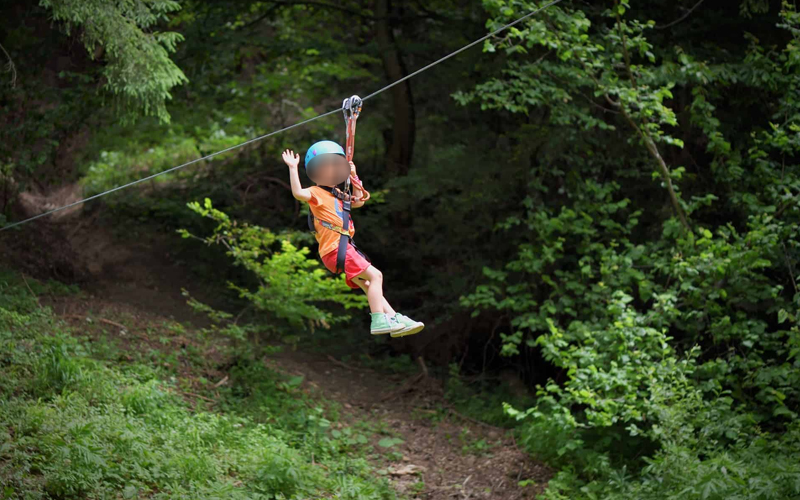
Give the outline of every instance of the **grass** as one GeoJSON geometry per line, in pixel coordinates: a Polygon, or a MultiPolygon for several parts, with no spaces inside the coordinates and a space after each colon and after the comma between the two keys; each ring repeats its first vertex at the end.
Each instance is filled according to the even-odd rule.
{"type": "Polygon", "coordinates": [[[84,322],[72,328],[54,316],[48,308],[40,308],[34,295],[76,293],[75,289],[29,280],[27,284],[17,274],[0,270],[0,485],[0,498],[153,498],[288,499],[299,498],[378,499],[399,498],[385,479],[378,476],[366,457],[374,451],[367,438],[375,429],[367,425],[350,427],[339,421],[337,405],[311,396],[302,389],[302,381],[267,368],[254,353],[241,350],[228,357],[228,382],[216,388],[207,375],[209,364],[208,348],[215,340],[194,334],[177,323],[154,324],[149,333],[113,332],[113,326],[84,322]]]}
{"type": "MultiPolygon", "coordinates": [[[[445,385],[445,397],[457,411],[464,415],[501,428],[513,428],[516,424],[515,419],[506,414],[503,408],[503,403],[507,402],[518,408],[525,408],[535,405],[534,397],[516,395],[507,383],[476,380],[471,382],[465,381],[461,376],[455,363],[451,363],[449,367],[449,376],[445,385]]],[[[477,443],[474,447],[481,447],[477,443]]]]}

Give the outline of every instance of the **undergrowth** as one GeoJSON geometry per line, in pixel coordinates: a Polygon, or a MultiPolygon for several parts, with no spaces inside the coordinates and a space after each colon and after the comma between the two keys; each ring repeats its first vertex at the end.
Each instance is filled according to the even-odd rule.
{"type": "MultiPolygon", "coordinates": [[[[397,499],[387,481],[377,476],[365,457],[371,449],[364,433],[336,422],[339,412],[299,390],[300,380],[270,370],[254,356],[239,356],[229,371],[230,383],[219,388],[218,404],[187,402],[178,369],[183,364],[201,361],[200,353],[183,357],[180,363],[169,362],[170,353],[124,352],[122,342],[92,340],[79,329],[69,327],[55,317],[49,308],[40,307],[35,297],[46,286],[28,279],[29,287],[15,274],[0,270],[0,484],[0,498],[206,498],[291,499],[296,498],[397,499]]],[[[173,334],[187,334],[173,325],[173,334]]]]}
{"type": "Polygon", "coordinates": [[[516,394],[506,383],[485,379],[466,380],[460,373],[457,363],[450,363],[449,368],[449,374],[445,386],[445,396],[459,412],[470,417],[499,427],[512,428],[516,423],[514,418],[508,415],[504,408],[504,403],[518,406],[534,404],[535,398],[516,394]]]}

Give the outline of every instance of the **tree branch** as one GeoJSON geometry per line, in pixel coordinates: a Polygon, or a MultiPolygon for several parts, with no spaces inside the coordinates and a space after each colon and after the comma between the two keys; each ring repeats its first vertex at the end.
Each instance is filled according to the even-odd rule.
{"type": "Polygon", "coordinates": [[[7,71],[12,73],[11,83],[11,87],[14,88],[16,83],[17,75],[16,68],[11,57],[4,47],[0,43],[0,48],[6,56],[9,62],[6,65],[7,71]]]}
{"type": "Polygon", "coordinates": [[[779,207],[774,216],[775,219],[779,219],[786,209],[787,209],[791,206],[793,201],[795,201],[799,196],[800,198],[800,193],[797,194],[785,202],[779,207]]]}
{"type": "MultiPolygon", "coordinates": [[[[621,101],[614,101],[608,94],[604,87],[595,77],[582,59],[579,56],[577,59],[583,68],[585,73],[595,84],[602,91],[606,101],[614,107],[619,109],[630,125],[642,138],[648,151],[656,160],[657,164],[665,183],[666,183],[672,205],[678,216],[683,226],[687,231],[691,229],[673,187],[668,167],[661,156],[655,143],[644,130],[639,127],[625,109],[621,101]]],[[[621,29],[619,16],[617,13],[617,20],[622,38],[624,56],[626,60],[626,68],[630,79],[634,89],[636,89],[636,82],[630,67],[630,60],[626,45],[626,39],[621,29]]],[[[555,35],[559,42],[563,43],[557,29],[548,15],[544,12],[543,16],[555,35]]]]}
{"type": "Polygon", "coordinates": [[[793,270],[791,264],[788,253],[785,243],[782,243],[783,248],[784,252],[784,256],[786,261],[786,265],[794,288],[795,293],[798,293],[798,286],[794,276],[793,270]]]}
{"type": "Polygon", "coordinates": [[[663,26],[655,26],[655,29],[660,30],[667,29],[681,22],[687,18],[702,4],[704,0],[699,0],[686,14],[674,21],[663,26]]]}
{"type": "MultiPolygon", "coordinates": [[[[636,81],[632,72],[631,66],[630,57],[627,47],[627,39],[623,30],[620,16],[618,9],[616,15],[617,25],[618,31],[621,39],[623,52],[625,63],[626,68],[629,78],[634,89],[638,88],[636,81]]],[[[616,3],[618,6],[618,0],[616,3]]]]}
{"type": "Polygon", "coordinates": [[[654,142],[633,120],[620,102],[619,108],[626,119],[631,126],[642,138],[646,147],[650,153],[655,159],[668,190],[671,202],[682,224],[687,231],[691,229],[673,187],[670,174],[669,169],[659,152],[654,142]]]}
{"type": "MultiPolygon", "coordinates": [[[[668,167],[659,152],[655,143],[646,131],[637,125],[625,109],[624,104],[620,101],[619,108],[626,119],[642,138],[646,147],[650,153],[655,159],[668,190],[671,202],[682,224],[687,231],[691,229],[675,192],[668,167]]],[[[638,90],[638,86],[632,71],[630,57],[627,47],[627,39],[623,29],[619,11],[617,11],[616,16],[618,30],[621,38],[622,46],[626,69],[633,89],[638,90]]],[[[618,0],[614,3],[619,5],[618,0]]]]}
{"type": "Polygon", "coordinates": [[[271,8],[255,19],[242,26],[243,30],[248,28],[259,23],[265,19],[273,15],[277,11],[281,4],[274,4],[271,8]]]}

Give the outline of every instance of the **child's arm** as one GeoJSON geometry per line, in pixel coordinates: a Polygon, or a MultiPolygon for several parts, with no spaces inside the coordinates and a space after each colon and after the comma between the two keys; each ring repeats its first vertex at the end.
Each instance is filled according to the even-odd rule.
{"type": "Polygon", "coordinates": [[[282,153],[282,158],[289,168],[290,181],[291,185],[292,193],[295,199],[302,201],[307,202],[311,199],[311,193],[309,189],[305,189],[301,186],[298,173],[299,155],[297,155],[291,150],[287,149],[282,153]]]}
{"type": "MultiPolygon", "coordinates": [[[[354,198],[358,198],[358,200],[353,201],[351,204],[351,208],[357,208],[362,206],[366,203],[360,199],[363,195],[362,189],[359,189],[354,183],[353,188],[353,194],[354,198]]],[[[354,164],[351,160],[349,163],[351,168],[351,174],[357,178],[356,169],[354,164]]]]}

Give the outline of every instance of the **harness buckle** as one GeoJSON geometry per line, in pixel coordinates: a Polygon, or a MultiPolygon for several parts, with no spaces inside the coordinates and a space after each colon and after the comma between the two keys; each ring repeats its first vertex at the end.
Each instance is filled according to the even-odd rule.
{"type": "Polygon", "coordinates": [[[331,194],[336,198],[342,201],[343,203],[352,201],[352,194],[350,191],[350,183],[348,178],[345,182],[345,186],[344,190],[340,189],[337,187],[330,189],[331,194]]]}

